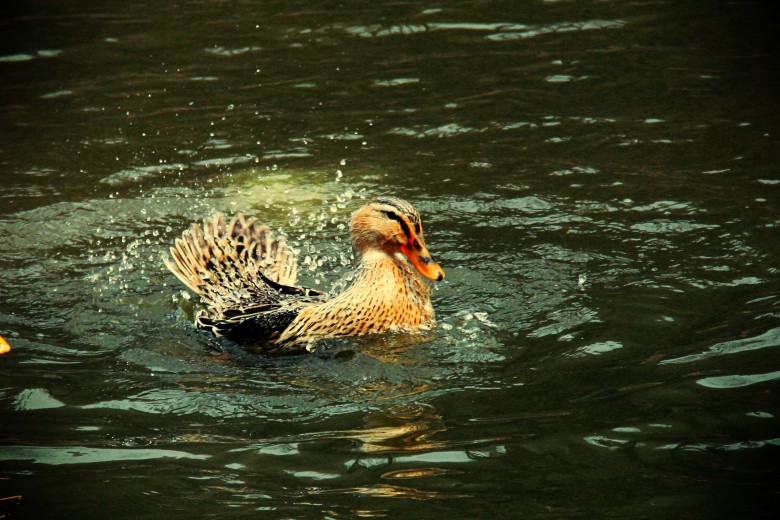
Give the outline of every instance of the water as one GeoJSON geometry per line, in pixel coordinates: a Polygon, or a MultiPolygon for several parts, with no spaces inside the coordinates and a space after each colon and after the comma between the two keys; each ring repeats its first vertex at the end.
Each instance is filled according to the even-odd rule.
{"type": "Polygon", "coordinates": [[[0,509],[10,518],[351,517],[702,518],[768,517],[778,503],[780,288],[778,281],[778,51],[769,14],[753,2],[629,3],[537,2],[425,4],[190,2],[168,6],[158,2],[73,2],[5,7],[0,48],[2,143],[0,147],[0,332],[14,348],[0,359],[0,509]],[[379,193],[406,197],[420,209],[430,250],[449,275],[432,295],[440,324],[426,335],[367,337],[324,345],[313,355],[272,358],[212,340],[192,329],[196,302],[161,264],[169,245],[189,224],[217,211],[246,212],[284,233],[299,251],[303,282],[326,290],[348,270],[350,253],[346,227],[351,210],[379,193]]]}

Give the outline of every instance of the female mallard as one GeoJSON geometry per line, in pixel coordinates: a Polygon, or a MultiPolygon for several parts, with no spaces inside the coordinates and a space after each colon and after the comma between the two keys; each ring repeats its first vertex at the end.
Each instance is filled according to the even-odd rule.
{"type": "Polygon", "coordinates": [[[351,219],[351,235],[357,262],[351,285],[332,298],[317,290],[296,286],[297,262],[285,240],[273,238],[268,227],[238,215],[228,222],[221,213],[205,220],[202,228],[194,223],[171,248],[172,260],[165,259],[166,266],[190,289],[200,296],[207,307],[196,315],[197,326],[241,343],[262,343],[279,348],[294,348],[317,338],[349,336],[386,331],[412,331],[430,326],[435,319],[430,299],[430,287],[418,274],[439,282],[446,275],[432,258],[425,245],[420,217],[411,204],[399,198],[378,198],[354,212],[351,219]]]}

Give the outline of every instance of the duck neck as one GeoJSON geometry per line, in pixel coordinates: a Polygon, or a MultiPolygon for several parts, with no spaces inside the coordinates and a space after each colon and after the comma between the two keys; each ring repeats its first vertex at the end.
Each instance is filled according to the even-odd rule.
{"type": "Polygon", "coordinates": [[[371,249],[360,253],[355,280],[349,290],[355,290],[367,295],[371,293],[377,293],[388,301],[393,301],[399,298],[409,298],[422,305],[430,301],[431,290],[429,285],[423,281],[415,269],[399,251],[393,254],[381,250],[371,249]]]}

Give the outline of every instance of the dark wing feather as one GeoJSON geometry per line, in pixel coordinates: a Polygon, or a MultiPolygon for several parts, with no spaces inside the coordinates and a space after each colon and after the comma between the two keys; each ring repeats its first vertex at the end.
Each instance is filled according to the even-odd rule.
{"type": "Polygon", "coordinates": [[[286,307],[268,308],[272,306],[266,306],[256,312],[232,316],[225,315],[222,319],[214,319],[209,317],[204,313],[200,313],[197,318],[197,325],[202,328],[207,329],[216,335],[224,337],[238,343],[263,343],[270,342],[279,337],[282,331],[284,331],[297,316],[300,311],[300,307],[286,307]]]}

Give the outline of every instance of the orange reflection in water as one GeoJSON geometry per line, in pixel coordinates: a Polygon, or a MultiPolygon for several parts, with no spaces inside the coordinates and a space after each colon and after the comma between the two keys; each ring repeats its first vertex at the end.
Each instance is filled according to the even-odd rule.
{"type": "Polygon", "coordinates": [[[453,498],[467,498],[472,495],[457,493],[445,493],[434,491],[428,491],[402,486],[397,486],[386,484],[379,484],[370,486],[362,486],[347,488],[328,490],[316,491],[315,494],[336,494],[340,493],[351,494],[355,494],[379,498],[396,498],[420,500],[442,499],[453,498]]]}
{"type": "Polygon", "coordinates": [[[367,429],[348,432],[348,436],[361,442],[360,451],[367,453],[374,453],[390,451],[396,452],[417,451],[440,449],[447,445],[446,441],[438,441],[429,439],[432,435],[446,430],[442,418],[433,407],[422,405],[399,408],[388,414],[370,417],[367,429]]]}

